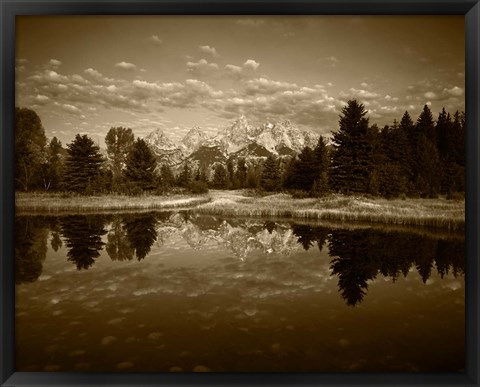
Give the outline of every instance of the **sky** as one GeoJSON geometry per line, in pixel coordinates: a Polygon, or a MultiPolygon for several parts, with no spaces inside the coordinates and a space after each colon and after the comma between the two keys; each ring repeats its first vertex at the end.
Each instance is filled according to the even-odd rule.
{"type": "Polygon", "coordinates": [[[371,124],[390,125],[407,110],[415,121],[425,104],[429,105],[436,118],[443,106],[451,113],[464,109],[464,16],[22,16],[16,19],[16,106],[31,108],[39,115],[48,138],[55,136],[65,144],[71,142],[77,133],[88,134],[103,148],[105,135],[111,127],[129,127],[140,138],[159,128],[177,142],[195,125],[212,135],[244,115],[253,125],[288,120],[298,127],[328,136],[338,128],[338,118],[348,99],[357,99],[365,105],[371,124]]]}

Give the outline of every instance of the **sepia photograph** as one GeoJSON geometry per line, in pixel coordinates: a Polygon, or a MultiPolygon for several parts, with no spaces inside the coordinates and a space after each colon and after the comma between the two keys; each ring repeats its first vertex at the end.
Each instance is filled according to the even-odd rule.
{"type": "Polygon", "coordinates": [[[465,125],[465,17],[461,15],[404,16],[330,15],[64,16],[17,16],[15,27],[15,368],[16,372],[223,373],[464,373],[466,369],[465,125]]]}

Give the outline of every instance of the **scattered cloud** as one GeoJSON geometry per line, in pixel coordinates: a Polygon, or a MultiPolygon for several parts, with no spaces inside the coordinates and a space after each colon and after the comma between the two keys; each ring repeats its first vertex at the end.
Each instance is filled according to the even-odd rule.
{"type": "Polygon", "coordinates": [[[121,62],[117,63],[116,62],[115,67],[123,70],[131,71],[136,69],[136,65],[135,64],[123,61],[121,62]]]}
{"type": "Polygon", "coordinates": [[[248,59],[245,63],[244,61],[243,67],[247,69],[250,69],[255,71],[260,65],[261,64],[252,59],[248,59]]]}
{"type": "Polygon", "coordinates": [[[355,98],[362,100],[367,99],[374,99],[379,97],[381,96],[377,93],[362,89],[350,88],[347,92],[343,92],[343,91],[339,93],[340,97],[352,99],[355,98]]]}
{"type": "Polygon", "coordinates": [[[209,74],[218,70],[219,68],[218,64],[214,63],[210,63],[205,59],[201,59],[197,62],[187,62],[187,71],[196,76],[205,76],[209,74]]]}
{"type": "Polygon", "coordinates": [[[225,65],[225,69],[228,75],[229,74],[234,76],[238,76],[242,74],[242,67],[230,64],[225,65]]]}
{"type": "Polygon", "coordinates": [[[319,61],[324,67],[329,68],[335,68],[339,63],[340,62],[338,58],[334,56],[327,56],[329,57],[321,58],[319,61]]]}
{"type": "Polygon", "coordinates": [[[39,94],[38,94],[34,97],[34,101],[36,104],[40,104],[42,105],[48,103],[50,100],[51,99],[47,96],[39,94]]]}
{"type": "Polygon", "coordinates": [[[433,100],[438,99],[438,98],[437,94],[431,91],[427,91],[429,92],[424,93],[424,96],[425,98],[433,100]]]}
{"type": "Polygon", "coordinates": [[[57,67],[62,65],[62,62],[56,59],[50,59],[49,64],[52,66],[57,67]]]}
{"type": "Polygon", "coordinates": [[[207,54],[212,56],[215,57],[219,56],[215,48],[208,45],[203,45],[199,46],[199,50],[204,54],[207,54]]]}
{"type": "Polygon", "coordinates": [[[92,68],[89,68],[84,70],[85,73],[95,78],[102,78],[103,76],[100,72],[92,68]]]}
{"type": "Polygon", "coordinates": [[[163,41],[157,35],[153,35],[149,37],[150,44],[151,43],[155,45],[159,46],[163,44],[163,41]]]}
{"type": "Polygon", "coordinates": [[[80,109],[77,107],[73,105],[69,104],[62,104],[61,107],[64,111],[71,113],[79,114],[80,113],[80,109]]]}
{"type": "Polygon", "coordinates": [[[455,86],[449,89],[445,88],[444,91],[445,92],[449,95],[457,97],[460,96],[462,96],[464,91],[463,89],[457,86],[455,86]]]}

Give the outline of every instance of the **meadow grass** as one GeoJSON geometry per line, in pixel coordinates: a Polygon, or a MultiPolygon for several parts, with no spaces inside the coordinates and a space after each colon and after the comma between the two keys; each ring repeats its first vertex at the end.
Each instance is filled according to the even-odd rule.
{"type": "Polygon", "coordinates": [[[100,196],[82,196],[59,194],[33,193],[17,193],[15,194],[16,211],[22,213],[34,213],[95,212],[137,210],[157,210],[178,209],[187,208],[208,202],[211,198],[207,195],[195,196],[178,195],[166,196],[147,195],[143,196],[106,195],[100,196]]]}
{"type": "Polygon", "coordinates": [[[223,190],[212,193],[212,200],[195,208],[195,212],[228,216],[267,217],[275,217],[298,218],[308,220],[328,220],[346,222],[371,222],[389,224],[447,228],[451,230],[463,230],[465,223],[465,212],[464,201],[451,201],[444,199],[409,199],[405,200],[397,199],[390,200],[379,198],[368,198],[360,196],[331,195],[321,198],[293,199],[289,194],[277,194],[260,197],[243,197],[236,192],[229,194],[223,190]]]}
{"type": "Polygon", "coordinates": [[[71,196],[59,194],[34,194],[16,193],[16,208],[19,213],[42,213],[85,212],[139,210],[162,210],[187,208],[198,213],[236,217],[260,217],[295,218],[309,221],[314,220],[342,222],[362,222],[442,228],[452,230],[463,230],[465,226],[465,202],[442,199],[386,199],[332,194],[321,198],[296,199],[285,193],[260,196],[252,196],[240,190],[234,191],[211,190],[207,195],[140,196],[136,197],[116,195],[94,196],[71,196]]]}

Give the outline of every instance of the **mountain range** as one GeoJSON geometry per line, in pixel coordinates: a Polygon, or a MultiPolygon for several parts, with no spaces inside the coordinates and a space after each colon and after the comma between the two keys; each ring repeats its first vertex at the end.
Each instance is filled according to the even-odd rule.
{"type": "Polygon", "coordinates": [[[228,159],[236,160],[241,157],[245,158],[247,164],[257,164],[266,159],[270,154],[281,158],[290,157],[301,152],[304,147],[308,146],[312,148],[316,146],[319,138],[318,134],[299,129],[289,121],[284,121],[276,123],[268,123],[258,126],[253,125],[242,115],[229,126],[219,129],[216,135],[210,136],[197,126],[193,127],[180,142],[176,143],[169,139],[161,129],[157,129],[146,136],[145,140],[149,145],[156,156],[159,164],[166,164],[176,170],[182,167],[185,162],[198,166],[212,168],[218,163],[225,164],[228,159]]]}

